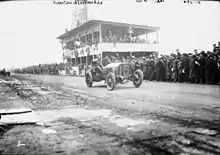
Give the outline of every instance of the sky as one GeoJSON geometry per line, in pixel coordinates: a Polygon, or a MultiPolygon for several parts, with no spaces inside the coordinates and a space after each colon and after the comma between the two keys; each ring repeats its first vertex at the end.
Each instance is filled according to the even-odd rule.
{"type": "MultiPolygon", "coordinates": [[[[181,0],[169,0],[162,4],[156,4],[144,3],[138,4],[133,0],[108,0],[108,2],[103,0],[103,5],[93,5],[89,6],[89,17],[99,19],[126,22],[137,24],[141,24],[160,27],[159,39],[162,52],[167,53],[175,52],[175,49],[179,48],[181,52],[192,52],[192,50],[196,48],[199,50],[211,50],[213,44],[220,40],[220,4],[215,2],[205,2],[199,5],[197,4],[192,5],[188,4],[184,4],[181,0]]],[[[72,16],[72,11],[73,5],[57,5],[53,4],[53,1],[48,0],[46,1],[29,1],[0,3],[0,17],[1,21],[0,26],[0,53],[1,59],[0,64],[0,68],[23,67],[30,65],[34,65],[42,63],[62,62],[62,50],[60,42],[55,38],[64,33],[66,28],[70,29],[72,16]]]]}

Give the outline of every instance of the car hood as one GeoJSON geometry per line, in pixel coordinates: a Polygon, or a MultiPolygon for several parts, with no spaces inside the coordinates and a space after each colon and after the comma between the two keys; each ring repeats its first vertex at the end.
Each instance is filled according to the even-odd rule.
{"type": "Polygon", "coordinates": [[[117,67],[122,64],[129,64],[131,63],[123,62],[115,62],[111,63],[105,66],[104,68],[113,68],[117,67]]]}

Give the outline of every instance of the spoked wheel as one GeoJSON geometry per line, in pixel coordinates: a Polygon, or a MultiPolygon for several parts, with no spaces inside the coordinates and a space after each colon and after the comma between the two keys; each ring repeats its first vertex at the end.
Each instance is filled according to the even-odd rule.
{"type": "Polygon", "coordinates": [[[115,75],[113,73],[109,73],[106,78],[106,81],[107,89],[111,91],[114,90],[116,83],[115,75]]]}
{"type": "Polygon", "coordinates": [[[88,87],[92,87],[93,81],[92,80],[92,76],[91,72],[87,72],[85,76],[85,80],[86,84],[88,87]]]}
{"type": "Polygon", "coordinates": [[[134,72],[134,76],[133,83],[136,88],[140,87],[143,81],[143,72],[139,69],[134,72]]]}

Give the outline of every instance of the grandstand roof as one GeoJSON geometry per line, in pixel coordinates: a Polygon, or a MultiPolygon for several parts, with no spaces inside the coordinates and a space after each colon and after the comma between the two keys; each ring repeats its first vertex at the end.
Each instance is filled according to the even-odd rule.
{"type": "Polygon", "coordinates": [[[159,27],[154,27],[143,25],[131,24],[127,23],[115,22],[110,21],[96,20],[90,20],[86,22],[78,27],[75,28],[63,34],[58,37],[57,38],[57,39],[61,39],[62,40],[73,35],[78,32],[82,31],[84,29],[96,24],[102,24],[118,26],[127,27],[132,26],[132,28],[142,30],[148,30],[150,32],[154,32],[160,29],[159,27]]]}

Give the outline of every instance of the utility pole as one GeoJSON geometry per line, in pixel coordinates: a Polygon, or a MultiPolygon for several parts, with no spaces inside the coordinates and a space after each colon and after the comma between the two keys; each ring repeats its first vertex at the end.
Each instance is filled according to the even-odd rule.
{"type": "MultiPolygon", "coordinates": [[[[128,31],[130,40],[131,41],[133,32],[133,30],[130,24],[129,29],[128,31]]],[[[132,56],[132,50],[130,53],[130,56],[132,56]]],[[[131,43],[131,42],[130,42],[130,43],[131,43]]]]}

